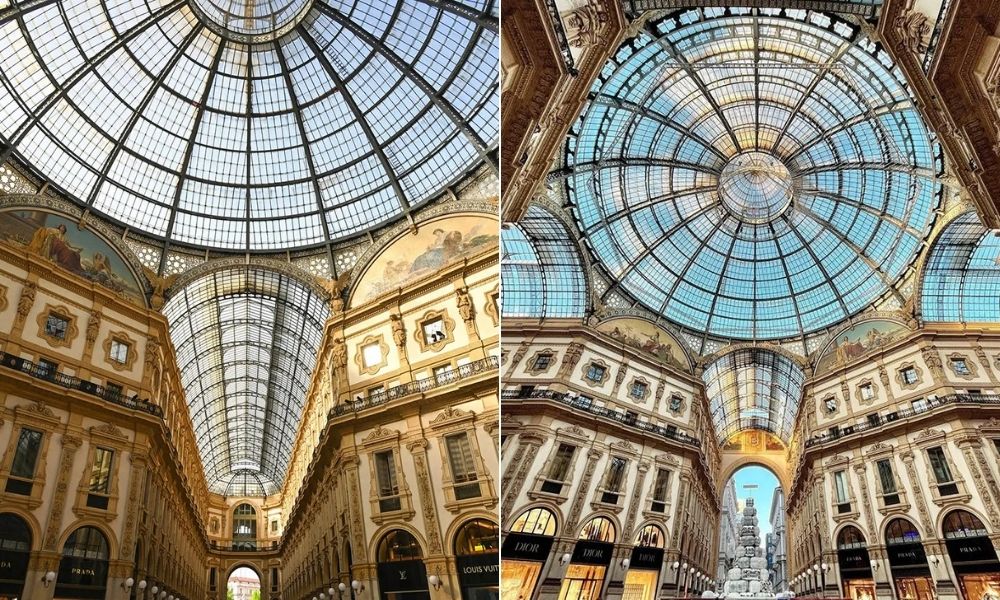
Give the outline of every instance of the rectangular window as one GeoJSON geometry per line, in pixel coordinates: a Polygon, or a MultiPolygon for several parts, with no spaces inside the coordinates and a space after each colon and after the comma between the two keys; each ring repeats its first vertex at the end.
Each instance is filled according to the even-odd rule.
{"type": "Polygon", "coordinates": [[[475,465],[467,432],[445,436],[445,443],[452,472],[453,480],[456,485],[455,489],[456,499],[467,499],[481,496],[481,492],[475,465]]]}
{"type": "Polygon", "coordinates": [[[953,495],[958,493],[958,486],[953,482],[953,478],[942,447],[934,447],[927,450],[930,463],[941,495],[953,495]]]}
{"type": "Polygon", "coordinates": [[[606,373],[606,368],[600,365],[593,363],[591,363],[588,367],[586,378],[592,382],[599,383],[603,381],[606,373]]]}
{"type": "Polygon", "coordinates": [[[380,512],[396,511],[401,508],[393,451],[378,452],[374,455],[379,499],[379,506],[380,512]]]}
{"type": "Polygon", "coordinates": [[[871,383],[867,383],[860,386],[860,395],[862,399],[866,401],[873,400],[875,397],[874,387],[871,383]]]}
{"type": "Polygon", "coordinates": [[[903,382],[908,385],[917,383],[917,375],[916,371],[914,367],[907,367],[900,370],[900,374],[903,382]]]}
{"type": "Polygon", "coordinates": [[[56,373],[58,369],[58,364],[52,361],[43,358],[38,360],[37,373],[40,378],[51,379],[56,373]]]}
{"type": "Polygon", "coordinates": [[[129,344],[116,339],[112,339],[110,347],[110,360],[119,364],[126,364],[130,348],[129,344]]]}
{"type": "Polygon", "coordinates": [[[569,466],[576,449],[576,447],[565,443],[561,443],[554,456],[548,472],[547,479],[542,485],[542,491],[550,493],[560,493],[569,473],[569,466]]]}
{"type": "Polygon", "coordinates": [[[877,461],[877,466],[884,504],[888,506],[899,504],[899,495],[897,489],[891,462],[888,458],[877,461]]]}
{"type": "Polygon", "coordinates": [[[965,359],[961,358],[951,358],[951,364],[953,369],[955,373],[962,376],[971,375],[971,372],[967,364],[965,359]]]}
{"type": "Polygon", "coordinates": [[[31,479],[34,477],[37,460],[41,445],[42,439],[42,433],[28,428],[22,428],[18,440],[13,461],[10,472],[10,476],[27,479],[31,479]]]}
{"type": "Polygon", "coordinates": [[[653,487],[652,496],[651,511],[656,512],[663,513],[666,507],[666,503],[670,482],[670,470],[660,468],[657,472],[653,487]]]}
{"type": "Polygon", "coordinates": [[[102,448],[96,448],[90,479],[86,503],[88,507],[104,510],[108,508],[109,500],[112,460],[113,462],[114,451],[102,448]]]}
{"type": "Polygon", "coordinates": [[[421,324],[421,326],[425,344],[430,345],[444,340],[446,336],[443,318],[438,317],[438,318],[426,321],[421,324]]]}
{"type": "Polygon", "coordinates": [[[834,473],[833,475],[834,479],[835,497],[837,504],[843,504],[848,502],[846,471],[841,470],[834,473]]]}
{"type": "Polygon", "coordinates": [[[373,342],[362,347],[362,358],[364,367],[369,368],[377,366],[381,364],[383,359],[381,345],[379,342],[373,342]]]}
{"type": "Polygon", "coordinates": [[[637,381],[634,381],[630,389],[630,395],[633,399],[637,400],[641,400],[645,399],[648,387],[646,383],[637,381]]]}
{"type": "Polygon", "coordinates": [[[544,353],[536,355],[532,370],[539,371],[544,371],[548,369],[551,364],[553,356],[549,353],[544,353]]]}
{"type": "Polygon", "coordinates": [[[60,340],[64,340],[67,333],[69,322],[67,318],[55,313],[49,313],[46,318],[45,331],[46,335],[60,340]]]}
{"type": "Polygon", "coordinates": [[[276,520],[272,520],[271,523],[271,532],[275,534],[278,530],[278,521],[276,520]]]}
{"type": "Polygon", "coordinates": [[[626,459],[619,457],[612,457],[605,480],[604,489],[602,496],[602,502],[613,504],[617,504],[620,490],[624,480],[628,462],[626,459]]]}
{"type": "Polygon", "coordinates": [[[279,586],[279,573],[278,568],[271,568],[271,589],[272,593],[278,592],[279,586]]]}

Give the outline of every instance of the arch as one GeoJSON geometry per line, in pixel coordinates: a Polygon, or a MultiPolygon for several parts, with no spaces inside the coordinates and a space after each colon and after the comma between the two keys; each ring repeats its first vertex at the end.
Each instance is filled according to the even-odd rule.
{"type": "Polygon", "coordinates": [[[453,551],[456,556],[499,552],[500,544],[500,529],[498,524],[491,519],[476,517],[466,520],[461,524],[453,538],[453,551]],[[480,540],[478,548],[476,543],[476,539],[480,540]],[[460,550],[462,546],[466,547],[460,550]]]}
{"type": "Polygon", "coordinates": [[[688,373],[692,373],[694,363],[685,344],[681,343],[678,334],[668,329],[665,323],[657,323],[647,317],[615,316],[595,323],[594,328],[619,343],[627,345],[664,363],[688,373]]]}
{"type": "Polygon", "coordinates": [[[968,508],[963,507],[951,510],[942,514],[940,518],[939,530],[945,539],[953,539],[967,537],[977,537],[988,536],[990,532],[983,519],[968,508]]]}
{"type": "Polygon", "coordinates": [[[911,520],[904,517],[894,516],[886,520],[882,530],[882,536],[885,541],[886,545],[891,545],[909,543],[916,543],[921,541],[923,537],[917,525],[911,520]],[[891,539],[899,541],[890,542],[891,539]]]}
{"type": "Polygon", "coordinates": [[[923,322],[1000,322],[1000,301],[995,300],[1000,296],[1000,266],[994,260],[1000,252],[1000,237],[988,230],[980,221],[976,213],[970,211],[959,215],[946,225],[931,246],[921,273],[918,310],[923,322]]]}
{"type": "Polygon", "coordinates": [[[378,563],[395,562],[406,560],[418,560],[423,558],[424,554],[421,544],[413,534],[406,529],[396,527],[390,530],[380,537],[376,546],[375,558],[378,563]]]}
{"type": "MultiPolygon", "coordinates": [[[[6,514],[17,518],[27,527],[31,545],[30,544],[29,551],[34,551],[40,549],[41,545],[41,530],[36,520],[32,514],[22,510],[17,507],[4,507],[0,513],[0,517],[6,514]]],[[[0,527],[0,532],[4,532],[4,528],[0,527]]]]}
{"type": "Polygon", "coordinates": [[[84,524],[72,530],[60,547],[60,558],[55,593],[57,597],[68,597],[97,600],[105,597],[109,576],[109,564],[111,560],[111,544],[108,537],[102,529],[94,525],[84,524]]]}
{"type": "Polygon", "coordinates": [[[232,564],[226,571],[226,581],[230,578],[234,571],[240,568],[247,568],[254,571],[262,583],[264,580],[261,571],[258,566],[250,562],[243,560],[239,560],[232,564]]]}
{"type": "Polygon", "coordinates": [[[615,519],[609,515],[597,513],[595,513],[589,519],[585,520],[579,530],[578,540],[599,541],[599,542],[616,543],[618,536],[619,527],[615,519]]]}
{"type": "Polygon", "coordinates": [[[98,529],[107,541],[109,548],[109,560],[118,560],[119,558],[117,551],[118,545],[114,532],[104,523],[89,519],[83,519],[75,522],[65,529],[62,534],[58,543],[58,548],[62,549],[73,533],[80,529],[87,527],[98,529]]]}
{"type": "Polygon", "coordinates": [[[767,454],[749,454],[732,457],[732,453],[722,452],[722,463],[718,488],[721,489],[740,469],[750,466],[756,466],[764,468],[771,472],[777,479],[784,495],[787,497],[790,487],[790,477],[783,453],[776,453],[772,456],[767,454]]]}
{"type": "Polygon", "coordinates": [[[554,537],[559,531],[560,525],[557,513],[548,507],[539,505],[526,508],[511,522],[510,532],[524,533],[554,537]]]}
{"type": "MultiPolygon", "coordinates": [[[[429,547],[429,545],[422,533],[409,523],[394,522],[385,524],[376,529],[370,537],[367,549],[368,555],[371,559],[371,562],[377,562],[378,550],[379,545],[386,536],[396,530],[402,530],[413,537],[417,542],[421,549],[429,547]]],[[[359,557],[352,555],[351,559],[354,560],[359,557]]]]}
{"type": "Polygon", "coordinates": [[[859,525],[852,523],[844,523],[835,532],[835,542],[837,550],[844,549],[867,548],[867,539],[859,525]]]}
{"type": "Polygon", "coordinates": [[[516,223],[503,223],[501,230],[501,253],[502,305],[503,317],[544,319],[555,318],[583,318],[588,308],[588,288],[583,266],[584,261],[565,224],[546,208],[534,204],[529,206],[521,220],[516,223]]]}
{"type": "Polygon", "coordinates": [[[666,533],[662,527],[655,523],[646,523],[639,528],[634,538],[634,545],[638,546],[664,549],[666,545],[666,533]]]}

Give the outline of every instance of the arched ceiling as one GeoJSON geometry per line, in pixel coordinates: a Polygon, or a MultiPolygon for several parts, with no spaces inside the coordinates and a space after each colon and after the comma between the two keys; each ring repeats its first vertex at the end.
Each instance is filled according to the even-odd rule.
{"type": "Polygon", "coordinates": [[[916,110],[907,87],[887,55],[856,26],[827,14],[798,10],[720,9],[687,10],[654,21],[613,56],[591,88],[589,104],[567,139],[562,165],[552,176],[562,178],[581,236],[612,284],[609,289],[695,333],[725,339],[796,339],[841,322],[889,294],[900,295],[896,288],[913,263],[933,223],[940,193],[938,149],[916,110]]]}
{"type": "Polygon", "coordinates": [[[969,212],[960,215],[947,224],[935,241],[928,254],[921,283],[920,310],[922,318],[926,321],[955,322],[1000,322],[1000,236],[997,231],[988,230],[980,221],[976,213],[969,212]]]}
{"type": "Polygon", "coordinates": [[[262,496],[275,494],[284,482],[329,309],[326,301],[315,289],[285,274],[258,267],[238,267],[209,272],[177,290],[164,307],[191,416],[209,490],[223,495],[262,496]]]}
{"type": "Polygon", "coordinates": [[[723,444],[736,433],[750,428],[772,432],[788,446],[801,401],[805,377],[804,371],[795,361],[777,352],[756,348],[741,348],[723,355],[707,365],[702,376],[718,443],[723,444]]]}
{"type": "Polygon", "coordinates": [[[0,164],[15,156],[82,206],[154,238],[182,246],[235,251],[271,252],[318,246],[347,239],[408,215],[485,162],[494,165],[498,131],[498,9],[495,0],[273,0],[35,1],[0,2],[0,164]]]}

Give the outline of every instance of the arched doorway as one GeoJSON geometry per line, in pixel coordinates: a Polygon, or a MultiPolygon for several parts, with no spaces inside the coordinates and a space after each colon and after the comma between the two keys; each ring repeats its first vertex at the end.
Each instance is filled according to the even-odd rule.
{"type": "Polygon", "coordinates": [[[556,516],[546,508],[536,507],[526,511],[517,517],[503,540],[501,559],[501,595],[503,600],[529,600],[532,596],[542,569],[550,553],[557,529],[556,516]]]}
{"type": "Polygon", "coordinates": [[[262,596],[261,585],[261,579],[257,571],[247,566],[241,566],[232,570],[227,581],[227,600],[261,600],[262,596]]]}
{"type": "Polygon", "coordinates": [[[485,519],[473,519],[460,527],[455,539],[454,550],[463,600],[497,600],[499,596],[499,528],[497,524],[485,519]]]}
{"type": "Polygon", "coordinates": [[[628,570],[625,578],[623,597],[628,598],[654,598],[663,561],[665,542],[665,534],[661,528],[651,523],[641,528],[636,537],[629,561],[628,570]]]}
{"type": "Polygon", "coordinates": [[[243,503],[234,508],[233,519],[233,547],[236,549],[255,550],[257,539],[257,514],[255,509],[249,503],[243,503]]]}
{"type": "Polygon", "coordinates": [[[885,535],[886,549],[897,598],[911,600],[934,600],[934,585],[921,541],[921,536],[912,523],[906,519],[898,518],[893,520],[887,525],[885,535]]]}
{"type": "Polygon", "coordinates": [[[383,536],[377,547],[377,568],[381,600],[429,600],[428,579],[420,546],[414,536],[405,530],[398,529],[390,531],[383,536]]]}
{"type": "Polygon", "coordinates": [[[951,562],[958,579],[962,597],[966,600],[979,600],[983,598],[1000,595],[1000,563],[984,523],[972,513],[959,509],[947,514],[943,522],[942,531],[951,562]]]}
{"type": "Polygon", "coordinates": [[[30,557],[32,538],[30,528],[26,522],[19,516],[11,513],[0,513],[0,600],[9,600],[23,597],[23,589],[26,578],[30,557]]]}
{"type": "MultiPolygon", "coordinates": [[[[749,460],[734,470],[722,489],[716,582],[722,590],[727,581],[743,581],[743,569],[750,568],[752,556],[746,555],[748,540],[743,539],[742,528],[743,510],[751,499],[755,508],[758,531],[758,545],[760,557],[766,560],[771,585],[774,592],[788,591],[786,516],[784,490],[781,479],[772,467],[763,463],[749,460]]],[[[748,440],[756,439],[748,432],[743,432],[742,436],[734,436],[726,444],[740,443],[743,449],[747,448],[748,440]]],[[[762,435],[762,440],[754,443],[779,443],[774,436],[762,435]]],[[[683,586],[683,580],[678,574],[679,584],[683,586]]]]}
{"type": "Polygon", "coordinates": [[[105,599],[108,570],[109,545],[105,535],[96,527],[84,526],[74,531],[65,542],[59,567],[54,598],[101,600],[105,599]]]}
{"type": "Polygon", "coordinates": [[[599,516],[593,518],[584,525],[575,545],[569,566],[564,577],[560,591],[559,600],[597,600],[602,597],[601,593],[604,579],[612,558],[616,534],[615,526],[608,518],[599,516]]]}
{"type": "Polygon", "coordinates": [[[856,600],[876,598],[875,583],[872,575],[870,558],[865,537],[857,527],[848,525],[839,532],[836,540],[839,570],[844,596],[856,600]]]}

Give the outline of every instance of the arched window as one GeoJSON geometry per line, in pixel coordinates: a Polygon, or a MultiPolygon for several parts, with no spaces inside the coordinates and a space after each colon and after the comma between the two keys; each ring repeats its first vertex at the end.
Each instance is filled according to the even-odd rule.
{"type": "Polygon", "coordinates": [[[984,537],[988,535],[986,528],[982,521],[973,514],[963,510],[955,510],[947,515],[943,523],[943,534],[946,539],[950,539],[976,537],[984,537]]]}
{"type": "Polygon", "coordinates": [[[27,574],[30,557],[32,538],[30,527],[20,516],[10,513],[0,513],[0,552],[5,563],[0,571],[0,597],[23,597],[23,589],[27,574]]]}
{"type": "Polygon", "coordinates": [[[457,534],[455,540],[455,552],[456,556],[492,553],[499,552],[499,527],[494,523],[485,519],[474,519],[463,525],[457,534]]]}
{"type": "Polygon", "coordinates": [[[233,542],[234,546],[254,546],[257,539],[257,524],[256,511],[250,504],[244,503],[237,506],[233,513],[233,542]]]}
{"type": "Polygon", "coordinates": [[[660,528],[654,525],[645,525],[636,536],[635,545],[641,547],[664,548],[664,533],[660,528]]]}
{"type": "Polygon", "coordinates": [[[109,552],[109,544],[103,533],[97,528],[86,526],[74,531],[68,538],[63,546],[55,592],[56,598],[103,599],[106,594],[109,552]]]}
{"type": "Polygon", "coordinates": [[[11,513],[0,513],[0,550],[6,551],[25,552],[30,552],[31,548],[31,534],[30,529],[26,522],[19,516],[11,513]]]}
{"type": "Polygon", "coordinates": [[[866,541],[864,536],[858,528],[851,526],[847,526],[838,534],[837,541],[837,549],[858,549],[867,547],[866,541]]]}
{"type": "Polygon", "coordinates": [[[394,530],[387,533],[382,539],[379,544],[377,554],[377,558],[380,563],[404,561],[419,559],[423,556],[419,544],[412,534],[404,530],[394,530]]]}
{"type": "Polygon", "coordinates": [[[511,528],[511,532],[549,536],[554,536],[556,532],[556,519],[553,513],[547,509],[543,508],[533,508],[521,514],[514,522],[511,528]]]}
{"type": "Polygon", "coordinates": [[[911,522],[905,519],[894,519],[887,527],[885,536],[887,545],[895,545],[919,542],[921,538],[919,533],[911,522]]]}
{"type": "Polygon", "coordinates": [[[614,543],[616,538],[616,532],[613,523],[608,519],[604,517],[595,517],[584,526],[579,537],[580,540],[595,541],[614,543]]]}

